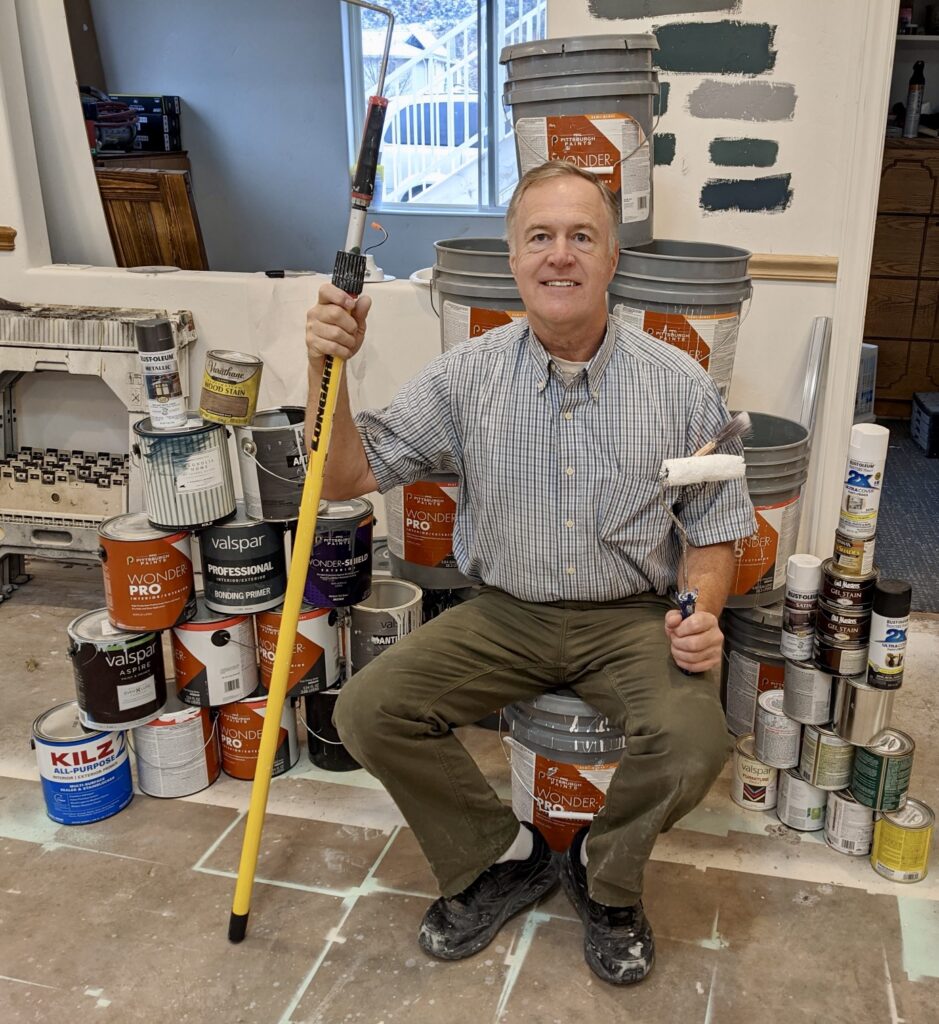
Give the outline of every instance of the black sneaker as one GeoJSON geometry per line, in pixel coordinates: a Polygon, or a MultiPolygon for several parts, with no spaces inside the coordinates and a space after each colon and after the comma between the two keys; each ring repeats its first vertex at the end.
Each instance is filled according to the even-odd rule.
{"type": "Polygon", "coordinates": [[[523,823],[533,834],[533,851],[528,859],[493,864],[479,875],[466,889],[454,896],[439,898],[429,907],[422,921],[418,939],[420,946],[431,955],[444,960],[459,960],[473,955],[488,945],[506,921],[554,889],[559,881],[559,862],[537,829],[523,823]]]}
{"type": "Polygon", "coordinates": [[[645,916],[641,901],[631,907],[612,907],[595,902],[588,894],[586,871],[580,860],[580,850],[588,831],[584,829],[578,833],[563,860],[562,881],[566,892],[585,925],[584,953],[587,964],[600,978],[612,984],[625,985],[639,982],[647,976],[654,964],[654,940],[652,930],[645,916]]]}

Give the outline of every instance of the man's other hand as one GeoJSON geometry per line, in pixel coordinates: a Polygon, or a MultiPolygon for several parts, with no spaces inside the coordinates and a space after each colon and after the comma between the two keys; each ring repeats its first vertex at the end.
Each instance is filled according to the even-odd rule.
{"type": "Polygon", "coordinates": [[[670,642],[673,659],[680,668],[696,673],[703,672],[720,662],[723,640],[717,617],[709,612],[697,611],[686,619],[682,619],[680,611],[673,609],[667,612],[665,618],[665,630],[670,642]]]}
{"type": "Polygon", "coordinates": [[[320,286],[317,304],[308,311],[306,321],[306,343],[311,367],[320,373],[323,359],[327,354],[348,360],[358,351],[364,339],[367,315],[371,305],[371,297],[364,295],[353,298],[330,283],[320,286]]]}

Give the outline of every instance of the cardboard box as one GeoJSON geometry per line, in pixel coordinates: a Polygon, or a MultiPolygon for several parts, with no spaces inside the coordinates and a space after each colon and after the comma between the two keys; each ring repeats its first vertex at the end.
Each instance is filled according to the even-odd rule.
{"type": "Polygon", "coordinates": [[[111,99],[117,102],[122,102],[132,109],[146,115],[162,115],[166,114],[178,116],[181,111],[180,96],[120,94],[109,94],[111,99]]]}
{"type": "Polygon", "coordinates": [[[139,131],[133,141],[134,151],[155,152],[175,152],[183,149],[179,132],[167,132],[154,130],[141,132],[139,131]]]}

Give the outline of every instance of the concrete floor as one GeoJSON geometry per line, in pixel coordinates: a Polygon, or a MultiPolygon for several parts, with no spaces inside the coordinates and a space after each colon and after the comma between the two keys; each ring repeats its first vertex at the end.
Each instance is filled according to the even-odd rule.
{"type": "MultiPolygon", "coordinates": [[[[98,568],[31,563],[35,578],[0,607],[0,663],[5,665],[0,733],[0,1019],[5,1023],[66,1019],[78,1021],[293,1024],[437,1024],[566,1024],[586,1018],[593,1024],[758,1024],[807,1020],[836,1024],[931,1024],[939,1019],[939,860],[933,855],[933,875],[915,886],[894,885],[874,874],[866,860],[840,857],[817,837],[786,829],[772,813],[742,812],[729,799],[727,770],[702,805],[659,841],[647,874],[646,906],[657,936],[658,962],[650,979],[634,989],[614,989],[597,980],[582,961],[582,928],[561,892],[509,923],[490,948],[462,964],[430,960],[415,943],[420,916],[436,889],[414,838],[379,785],[363,773],[328,774],[310,766],[305,749],[291,773],[273,780],[247,940],[236,948],[226,934],[250,785],[224,777],[203,793],[184,800],[157,800],[138,793],[125,811],[93,826],[61,827],[47,818],[28,738],[37,713],[74,696],[64,626],[80,611],[104,605],[98,568]]],[[[918,741],[911,793],[939,808],[939,715],[934,681],[939,673],[939,616],[916,619],[894,722],[918,741]]],[[[496,734],[473,727],[463,736],[501,793],[509,793],[509,774],[496,734]]]]}

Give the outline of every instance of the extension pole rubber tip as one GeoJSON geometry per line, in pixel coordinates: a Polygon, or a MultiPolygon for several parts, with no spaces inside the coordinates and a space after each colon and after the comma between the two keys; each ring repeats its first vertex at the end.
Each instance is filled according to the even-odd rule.
{"type": "Polygon", "coordinates": [[[230,942],[238,944],[245,938],[247,927],[248,917],[248,913],[240,914],[231,912],[228,933],[228,938],[230,942]]]}

